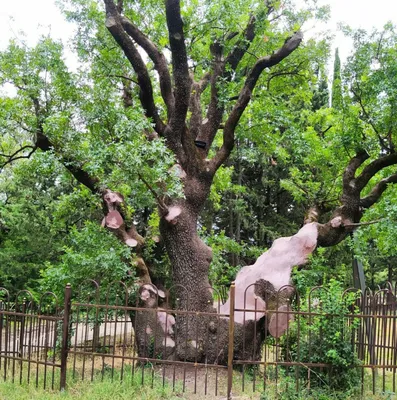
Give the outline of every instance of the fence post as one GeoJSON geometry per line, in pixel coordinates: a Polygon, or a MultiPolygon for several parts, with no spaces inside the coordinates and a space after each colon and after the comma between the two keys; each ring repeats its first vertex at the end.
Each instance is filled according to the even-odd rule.
{"type": "Polygon", "coordinates": [[[61,362],[60,385],[60,390],[65,390],[66,386],[67,359],[68,355],[69,345],[68,347],[69,333],[70,316],[71,302],[71,295],[72,291],[71,289],[71,285],[68,283],[65,288],[64,294],[64,312],[62,326],[62,334],[61,357],[61,362]]]}
{"type": "Polygon", "coordinates": [[[26,300],[24,297],[22,307],[22,312],[20,326],[19,348],[19,355],[21,359],[20,363],[21,367],[21,372],[22,370],[22,364],[23,352],[24,340],[25,322],[26,304],[26,300]]]}
{"type": "Polygon", "coordinates": [[[19,347],[19,354],[18,354],[20,358],[20,384],[22,383],[23,373],[23,350],[24,344],[25,324],[26,304],[26,298],[24,298],[23,301],[22,308],[22,312],[20,326],[19,347]]]}
{"type": "Polygon", "coordinates": [[[230,300],[229,323],[229,328],[228,333],[229,333],[228,356],[228,376],[227,395],[227,399],[230,400],[232,399],[231,394],[233,379],[233,366],[234,344],[234,320],[235,298],[235,282],[232,282],[230,289],[230,294],[229,298],[230,300]]]}

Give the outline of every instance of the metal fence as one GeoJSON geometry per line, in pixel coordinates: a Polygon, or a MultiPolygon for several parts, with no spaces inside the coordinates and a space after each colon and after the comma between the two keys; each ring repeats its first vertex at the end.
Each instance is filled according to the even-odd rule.
{"type": "Polygon", "coordinates": [[[36,303],[31,293],[26,290],[19,291],[12,302],[8,292],[5,288],[0,288],[0,375],[4,381],[10,379],[14,382],[35,382],[36,386],[42,384],[44,388],[49,387],[54,388],[61,385],[58,371],[62,368],[65,377],[65,357],[62,365],[59,356],[62,341],[63,317],[58,305],[56,296],[52,293],[44,293],[36,303]]]}
{"type": "Polygon", "coordinates": [[[72,288],[67,285],[62,305],[53,293],[44,293],[37,302],[29,291],[20,291],[12,300],[5,288],[0,288],[0,378],[18,383],[30,382],[38,386],[64,389],[72,380],[129,380],[135,385],[159,385],[200,397],[208,394],[230,398],[241,393],[265,393],[270,398],[277,398],[279,393],[309,391],[316,387],[326,389],[350,375],[355,384],[357,396],[366,398],[366,393],[396,393],[397,345],[396,288],[389,284],[375,292],[367,289],[364,294],[349,288],[338,299],[322,287],[313,288],[305,299],[301,299],[292,287],[283,287],[275,296],[266,317],[249,319],[250,315],[262,315],[256,298],[254,306],[237,308],[235,304],[235,286],[231,285],[229,297],[229,312],[220,312],[225,296],[214,290],[214,307],[212,312],[203,312],[179,307],[171,287],[162,305],[158,303],[160,290],[152,286],[157,303],[150,308],[144,307],[122,281],[103,289],[94,281],[89,281],[76,290],[72,297],[72,288]],[[237,313],[243,313],[244,325],[251,324],[249,334],[233,321],[237,313]],[[190,356],[174,357],[178,347],[189,346],[193,349],[190,356]],[[287,288],[289,307],[280,307],[279,299],[287,288]],[[178,327],[178,319],[182,317],[191,324],[190,328],[178,327]],[[275,321],[276,331],[269,329],[269,317],[275,321]],[[283,326],[283,335],[277,334],[278,326],[283,326]],[[204,324],[207,337],[201,338],[204,324]],[[215,359],[211,358],[210,352],[220,355],[215,359]]]}

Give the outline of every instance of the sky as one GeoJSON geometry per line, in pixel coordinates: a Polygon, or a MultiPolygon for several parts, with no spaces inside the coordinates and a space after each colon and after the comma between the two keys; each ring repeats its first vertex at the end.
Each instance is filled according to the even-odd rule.
{"type": "MultiPolygon", "coordinates": [[[[3,0],[0,12],[0,49],[5,48],[10,38],[16,37],[24,39],[28,45],[34,45],[42,34],[50,33],[53,38],[62,40],[66,43],[68,38],[72,35],[73,29],[72,24],[66,22],[56,5],[54,0],[3,0]],[[21,29],[26,33],[24,38],[20,33],[21,29]]],[[[342,62],[348,55],[352,49],[351,43],[337,30],[338,22],[344,22],[355,28],[370,29],[374,27],[381,29],[385,23],[390,20],[397,24],[397,0],[378,0],[374,1],[364,0],[318,0],[319,4],[329,4],[331,8],[331,19],[326,26],[306,27],[306,36],[315,35],[317,31],[325,28],[335,32],[334,47],[338,47],[342,62]]]]}
{"type": "Polygon", "coordinates": [[[60,11],[57,7],[54,0],[19,0],[5,1],[3,0],[0,11],[0,48],[4,48],[7,44],[10,38],[22,36],[18,33],[22,30],[26,33],[25,39],[28,45],[34,45],[41,34],[47,34],[50,32],[52,37],[57,38],[65,38],[70,36],[73,31],[73,26],[66,22],[60,11]]]}
{"type": "Polygon", "coordinates": [[[327,24],[327,28],[333,31],[335,35],[333,46],[334,48],[338,47],[341,60],[345,60],[352,50],[352,43],[338,29],[338,24],[342,22],[347,24],[354,28],[362,28],[369,31],[373,28],[382,29],[385,24],[390,21],[397,25],[397,1],[395,0],[332,0],[320,0],[317,2],[321,5],[329,4],[331,8],[331,19],[327,24]]]}

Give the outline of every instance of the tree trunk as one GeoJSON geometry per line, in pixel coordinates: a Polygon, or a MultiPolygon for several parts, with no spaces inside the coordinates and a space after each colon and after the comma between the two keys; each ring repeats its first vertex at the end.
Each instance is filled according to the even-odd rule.
{"type": "MultiPolygon", "coordinates": [[[[175,224],[170,223],[163,217],[160,223],[160,230],[172,267],[172,278],[174,285],[170,290],[170,294],[174,296],[175,306],[179,309],[189,311],[214,312],[212,292],[208,278],[209,267],[212,259],[212,251],[199,237],[197,231],[197,224],[198,214],[197,209],[185,200],[181,200],[176,205],[182,210],[175,224]]],[[[194,315],[178,314],[176,318],[176,330],[175,334],[176,348],[176,354],[178,358],[201,362],[206,349],[206,341],[208,334],[208,318],[194,315]]]]}

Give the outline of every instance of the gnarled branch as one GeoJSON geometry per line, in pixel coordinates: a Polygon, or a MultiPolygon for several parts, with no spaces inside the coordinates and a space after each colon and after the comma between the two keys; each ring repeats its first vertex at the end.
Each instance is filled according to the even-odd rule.
{"type": "Polygon", "coordinates": [[[129,19],[124,16],[121,16],[122,25],[130,37],[140,46],[144,49],[154,64],[155,69],[158,73],[161,93],[168,112],[168,119],[174,111],[174,98],[172,88],[171,79],[167,64],[167,61],[164,55],[147,36],[144,35],[129,19]]]}
{"type": "Polygon", "coordinates": [[[389,184],[392,184],[397,183],[397,174],[393,174],[393,175],[383,179],[376,184],[369,194],[361,199],[360,200],[360,206],[364,208],[368,208],[370,207],[380,199],[382,194],[387,188],[389,184]]]}
{"type": "Polygon", "coordinates": [[[212,52],[214,57],[213,72],[211,79],[211,99],[207,111],[206,122],[202,127],[201,133],[198,139],[208,143],[204,153],[207,155],[215,136],[221,122],[224,111],[224,107],[219,103],[218,90],[219,79],[222,78],[228,82],[232,79],[233,73],[237,68],[240,62],[248,50],[255,37],[255,28],[256,18],[255,16],[251,16],[243,33],[241,38],[233,48],[224,61],[223,56],[223,46],[219,43],[213,43],[212,48],[212,52]]]}
{"type": "Polygon", "coordinates": [[[393,153],[386,156],[377,159],[373,161],[365,167],[359,176],[355,179],[355,183],[357,188],[360,192],[363,190],[370,180],[377,173],[383,169],[389,166],[397,164],[397,153],[393,153]]]}
{"type": "Polygon", "coordinates": [[[121,48],[137,74],[137,78],[140,89],[140,101],[148,118],[152,118],[155,125],[155,131],[162,135],[165,129],[165,125],[160,118],[155,104],[154,102],[152,85],[148,71],[142,58],[128,34],[126,33],[122,24],[120,15],[113,0],[104,0],[106,9],[106,26],[107,28],[121,48]]]}
{"type": "Polygon", "coordinates": [[[171,128],[171,133],[176,140],[180,139],[185,128],[185,121],[189,105],[189,101],[191,86],[191,81],[188,68],[188,61],[183,29],[183,22],[181,17],[180,4],[180,0],[166,0],[166,17],[169,34],[169,39],[172,56],[173,73],[175,84],[175,111],[169,123],[171,128]]]}
{"type": "Polygon", "coordinates": [[[347,166],[344,171],[343,176],[343,192],[350,193],[355,187],[355,175],[358,168],[369,158],[369,154],[364,150],[360,150],[355,156],[351,158],[347,166]]]}
{"type": "Polygon", "coordinates": [[[216,171],[229,156],[234,146],[234,132],[237,125],[251,98],[252,92],[261,74],[265,68],[269,68],[278,64],[298,48],[303,38],[302,32],[298,31],[290,38],[286,40],[283,46],[271,55],[262,58],[257,61],[249,74],[236,102],[225,124],[223,132],[223,144],[215,156],[211,161],[211,169],[214,174],[216,171]]]}

